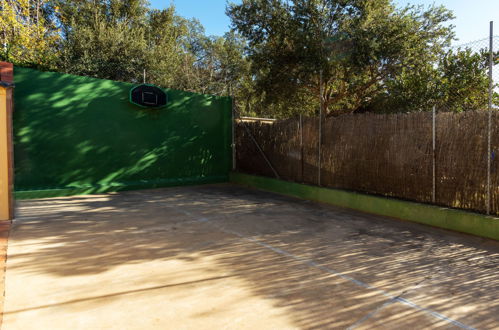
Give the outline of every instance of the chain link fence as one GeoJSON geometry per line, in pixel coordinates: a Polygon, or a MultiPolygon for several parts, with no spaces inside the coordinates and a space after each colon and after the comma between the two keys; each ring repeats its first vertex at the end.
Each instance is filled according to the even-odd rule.
{"type": "Polygon", "coordinates": [[[489,101],[489,91],[492,90],[492,100],[493,106],[499,106],[499,36],[491,37],[453,46],[447,49],[447,53],[441,61],[442,77],[442,81],[445,86],[445,93],[442,94],[437,102],[437,111],[442,112],[452,111],[457,112],[475,110],[487,110],[489,101]],[[492,79],[492,86],[490,86],[490,76],[492,79]],[[492,67],[488,64],[492,60],[492,67]],[[489,50],[492,44],[492,52],[489,50]],[[462,72],[466,70],[469,72],[462,72]]]}

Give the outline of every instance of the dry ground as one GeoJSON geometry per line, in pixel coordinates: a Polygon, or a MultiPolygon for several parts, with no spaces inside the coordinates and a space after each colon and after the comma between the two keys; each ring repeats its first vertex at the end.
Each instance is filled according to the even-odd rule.
{"type": "Polygon", "coordinates": [[[499,247],[497,242],[403,222],[229,185],[172,188],[99,195],[25,201],[18,203],[18,215],[9,236],[3,329],[242,329],[345,328],[370,329],[475,328],[488,329],[499,328],[499,247]]]}

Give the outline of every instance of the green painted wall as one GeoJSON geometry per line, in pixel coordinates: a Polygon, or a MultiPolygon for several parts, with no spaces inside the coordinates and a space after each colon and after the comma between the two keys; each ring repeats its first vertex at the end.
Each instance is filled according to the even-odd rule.
{"type": "Polygon", "coordinates": [[[230,178],[231,182],[251,187],[295,197],[326,203],[358,210],[369,213],[401,219],[479,236],[499,240],[499,218],[491,217],[464,211],[411,202],[356,193],[301,184],[239,173],[231,173],[230,178]]]}
{"type": "Polygon", "coordinates": [[[103,192],[113,190],[131,189],[227,181],[231,160],[231,103],[230,98],[196,94],[168,89],[168,108],[154,110],[141,108],[130,104],[128,100],[132,84],[15,67],[14,147],[15,157],[15,194],[17,198],[29,198],[103,192]]]}

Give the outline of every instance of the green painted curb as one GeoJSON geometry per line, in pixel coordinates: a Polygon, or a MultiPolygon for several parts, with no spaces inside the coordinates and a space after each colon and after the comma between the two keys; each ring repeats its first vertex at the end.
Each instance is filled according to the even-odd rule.
{"type": "Polygon", "coordinates": [[[353,209],[369,213],[396,218],[456,231],[492,239],[499,240],[499,218],[469,212],[430,205],[356,193],[289,182],[263,177],[232,172],[229,176],[231,182],[276,193],[353,209]]]}
{"type": "Polygon", "coordinates": [[[176,179],[145,180],[143,181],[119,183],[114,183],[106,185],[93,185],[74,187],[65,187],[30,190],[18,190],[14,192],[14,198],[20,200],[46,198],[80,195],[98,194],[111,192],[159,188],[176,186],[197,185],[205,184],[224,183],[228,182],[228,176],[212,176],[208,177],[196,177],[176,179]]]}

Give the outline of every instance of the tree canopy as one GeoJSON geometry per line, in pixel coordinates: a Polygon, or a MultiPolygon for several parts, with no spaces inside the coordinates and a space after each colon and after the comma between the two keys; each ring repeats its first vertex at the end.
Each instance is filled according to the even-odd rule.
{"type": "Polygon", "coordinates": [[[56,70],[68,73],[122,81],[142,82],[144,70],[147,82],[169,87],[210,94],[228,94],[230,84],[237,88],[237,83],[247,71],[247,61],[243,54],[245,43],[236,33],[231,32],[219,37],[206,36],[203,28],[198,21],[186,19],[176,14],[174,5],[162,10],[150,8],[146,0],[4,0],[0,13],[0,24],[3,47],[0,53],[0,58],[24,66],[29,66],[46,70],[56,70]]]}
{"type": "Polygon", "coordinates": [[[0,59],[22,65],[36,65],[43,66],[56,61],[56,55],[53,50],[57,48],[57,43],[58,38],[57,31],[53,23],[50,19],[50,8],[44,0],[4,0],[0,5],[0,34],[1,40],[0,59]]]}
{"type": "Polygon", "coordinates": [[[248,40],[247,49],[255,82],[255,93],[261,96],[261,107],[273,107],[289,113],[302,112],[304,99],[316,99],[304,106],[311,112],[317,111],[321,97],[325,112],[330,115],[359,111],[410,111],[429,110],[434,105],[446,106],[456,110],[478,109],[486,103],[488,80],[484,64],[486,58],[469,50],[447,51],[454,37],[453,26],[446,23],[454,17],[450,11],[440,6],[409,6],[397,9],[390,0],[243,0],[241,4],[231,4],[226,12],[232,20],[233,28],[248,40]]]}
{"type": "Polygon", "coordinates": [[[183,18],[176,13],[173,5],[161,10],[151,8],[146,0],[3,0],[0,10],[0,36],[2,40],[0,59],[24,66],[136,83],[142,82],[144,70],[147,82],[163,86],[208,94],[235,95],[240,109],[248,114],[265,115],[277,117],[317,113],[321,103],[325,113],[332,116],[351,112],[402,112],[431,110],[433,106],[454,111],[483,109],[488,102],[487,52],[448,48],[454,38],[453,26],[448,23],[454,17],[450,11],[440,6],[417,6],[397,7],[389,0],[243,0],[238,4],[228,4],[226,12],[232,23],[232,30],[223,36],[207,36],[199,21],[183,18]]]}

